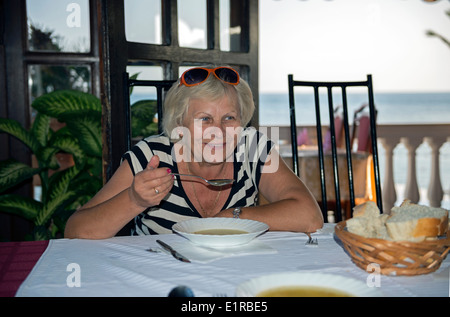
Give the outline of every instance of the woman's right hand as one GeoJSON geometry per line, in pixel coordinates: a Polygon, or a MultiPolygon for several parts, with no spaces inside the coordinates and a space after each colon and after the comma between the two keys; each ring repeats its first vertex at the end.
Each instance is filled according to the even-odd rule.
{"type": "Polygon", "coordinates": [[[160,162],[159,157],[155,155],[151,159],[145,169],[135,175],[132,183],[128,191],[131,201],[143,209],[160,204],[161,200],[170,192],[174,182],[174,178],[170,169],[164,168],[158,168],[159,162],[160,162]]]}

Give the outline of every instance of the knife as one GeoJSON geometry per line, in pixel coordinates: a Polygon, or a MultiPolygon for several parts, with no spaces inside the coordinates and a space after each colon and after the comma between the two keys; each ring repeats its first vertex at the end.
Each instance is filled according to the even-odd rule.
{"type": "Polygon", "coordinates": [[[190,262],[186,257],[185,257],[173,249],[172,247],[160,240],[156,240],[156,242],[160,244],[163,248],[171,253],[173,257],[180,261],[185,262],[191,263],[190,262]]]}

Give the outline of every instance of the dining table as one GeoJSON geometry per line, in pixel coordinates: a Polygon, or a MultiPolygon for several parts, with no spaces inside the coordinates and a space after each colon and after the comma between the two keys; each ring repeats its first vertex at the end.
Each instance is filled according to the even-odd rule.
{"type": "Polygon", "coordinates": [[[381,275],[371,269],[367,271],[356,266],[335,233],[335,224],[325,222],[324,227],[311,235],[319,242],[315,245],[307,245],[308,238],[306,234],[297,232],[267,231],[243,245],[216,248],[196,245],[177,233],[141,236],[119,236],[101,240],[79,239],[54,239],[46,241],[24,242],[0,242],[0,295],[22,297],[167,297],[173,288],[179,286],[189,287],[195,297],[236,296],[236,291],[241,284],[252,279],[278,273],[284,273],[327,274],[350,280],[356,280],[375,291],[377,296],[390,297],[448,297],[450,293],[450,259],[446,258],[435,272],[421,275],[409,276],[381,275]],[[161,247],[156,240],[161,240],[189,259],[190,262],[179,261],[161,247]]]}

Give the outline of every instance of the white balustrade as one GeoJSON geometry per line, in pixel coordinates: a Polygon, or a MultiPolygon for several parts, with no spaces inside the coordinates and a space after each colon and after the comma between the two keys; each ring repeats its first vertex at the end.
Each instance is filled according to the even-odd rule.
{"type": "Polygon", "coordinates": [[[431,148],[430,180],[427,192],[427,196],[430,206],[440,207],[444,194],[442,187],[440,176],[439,150],[446,141],[450,142],[450,124],[426,124],[424,125],[377,125],[377,134],[379,142],[385,151],[385,155],[384,180],[382,193],[383,197],[383,210],[389,210],[395,204],[397,197],[393,179],[394,172],[393,163],[393,151],[398,144],[402,143],[408,151],[407,179],[403,197],[407,198],[414,202],[420,201],[420,191],[417,183],[416,168],[416,150],[422,143],[426,142],[431,148]]]}
{"type": "Polygon", "coordinates": [[[405,192],[404,197],[408,197],[409,200],[414,203],[418,203],[420,199],[419,187],[418,186],[416,172],[416,151],[419,146],[422,142],[422,140],[417,138],[406,137],[402,137],[401,141],[404,145],[408,151],[408,155],[407,176],[405,192]]]}
{"type": "Polygon", "coordinates": [[[426,137],[425,140],[430,146],[432,150],[431,155],[431,175],[430,182],[427,193],[428,198],[431,206],[436,207],[440,207],[441,203],[444,193],[442,187],[440,177],[439,150],[442,145],[447,141],[445,135],[440,137],[426,137]]]}
{"type": "Polygon", "coordinates": [[[379,140],[379,144],[381,144],[385,151],[385,172],[384,181],[382,185],[383,210],[390,210],[395,202],[396,202],[397,198],[394,179],[393,161],[393,157],[394,149],[397,145],[399,143],[399,139],[389,139],[383,138],[379,140]]]}

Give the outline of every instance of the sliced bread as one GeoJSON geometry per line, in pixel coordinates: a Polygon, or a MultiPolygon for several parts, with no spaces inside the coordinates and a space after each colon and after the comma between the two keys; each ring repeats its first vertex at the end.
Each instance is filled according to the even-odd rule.
{"type": "Polygon", "coordinates": [[[449,215],[448,210],[441,208],[437,208],[414,204],[410,200],[406,200],[398,207],[393,207],[390,214],[381,214],[377,206],[374,202],[368,201],[353,208],[353,217],[346,222],[347,228],[349,232],[368,238],[376,238],[397,241],[407,241],[420,242],[426,240],[433,239],[446,234],[449,224],[449,215]]]}
{"type": "Polygon", "coordinates": [[[388,215],[380,214],[380,211],[378,207],[373,201],[368,201],[364,203],[356,206],[355,206],[353,210],[353,218],[347,220],[346,224],[349,231],[351,232],[367,238],[373,238],[386,239],[391,240],[387,232],[385,224],[388,215]]]}
{"type": "Polygon", "coordinates": [[[406,200],[398,207],[393,207],[391,213],[386,222],[386,227],[389,235],[392,239],[397,241],[404,240],[416,242],[420,242],[426,239],[436,239],[436,237],[444,235],[448,229],[448,210],[441,208],[430,207],[412,203],[408,200],[406,200]]]}

